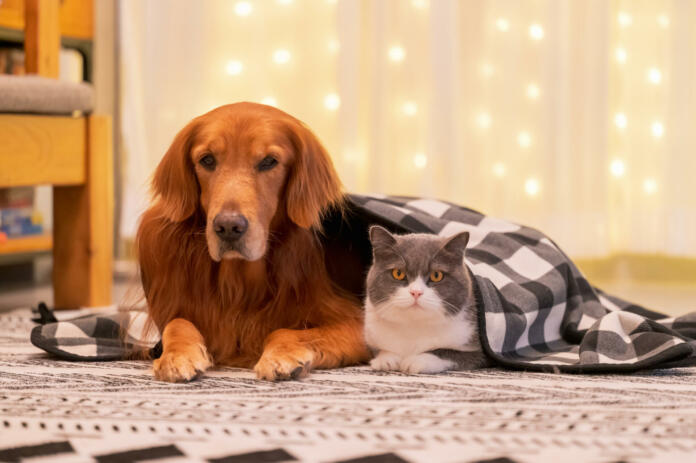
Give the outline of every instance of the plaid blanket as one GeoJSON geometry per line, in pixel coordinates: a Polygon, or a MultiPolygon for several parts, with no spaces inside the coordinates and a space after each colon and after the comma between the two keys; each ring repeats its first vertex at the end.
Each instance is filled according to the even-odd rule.
{"type": "MultiPolygon", "coordinates": [[[[475,292],[478,299],[481,340],[485,353],[501,366],[540,371],[590,372],[633,371],[643,368],[696,365],[696,313],[676,318],[671,318],[607,294],[590,284],[570,259],[553,241],[537,230],[484,215],[476,211],[446,202],[428,199],[350,195],[351,209],[346,221],[364,224],[352,233],[368,234],[365,224],[380,223],[395,232],[431,233],[448,236],[464,230],[471,234],[465,259],[474,276],[475,292]]],[[[155,342],[143,339],[139,330],[143,323],[133,323],[133,317],[144,319],[144,314],[124,312],[88,316],[70,321],[48,323],[34,328],[31,339],[35,345],[66,359],[81,360],[106,360],[123,358],[134,349],[151,348],[155,342]],[[127,329],[124,342],[118,335],[127,329]]],[[[152,354],[156,357],[160,352],[155,344],[152,354]]]]}

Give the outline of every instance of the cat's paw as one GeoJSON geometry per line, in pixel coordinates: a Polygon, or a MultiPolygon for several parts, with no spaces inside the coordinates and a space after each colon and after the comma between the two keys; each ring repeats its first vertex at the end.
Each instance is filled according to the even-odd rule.
{"type": "Polygon", "coordinates": [[[442,359],[435,355],[428,353],[422,353],[404,358],[400,365],[400,370],[405,373],[412,374],[417,374],[421,373],[426,374],[438,373],[452,368],[454,365],[453,361],[442,359]]]}
{"type": "Polygon", "coordinates": [[[377,370],[390,371],[394,371],[399,370],[401,359],[397,354],[391,352],[385,351],[381,351],[377,356],[370,361],[370,365],[373,369],[377,370]]]}

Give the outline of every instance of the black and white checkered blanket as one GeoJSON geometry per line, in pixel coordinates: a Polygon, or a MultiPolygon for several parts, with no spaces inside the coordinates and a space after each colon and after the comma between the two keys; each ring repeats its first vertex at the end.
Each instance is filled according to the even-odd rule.
{"type": "MultiPolygon", "coordinates": [[[[564,252],[542,233],[534,229],[486,216],[473,210],[438,200],[350,195],[352,208],[347,220],[363,223],[381,223],[396,232],[432,233],[447,236],[462,231],[470,232],[466,261],[475,278],[481,339],[485,351],[498,365],[531,370],[579,372],[632,371],[645,368],[696,364],[696,313],[676,318],[670,318],[607,294],[591,285],[564,252]]],[[[124,358],[131,350],[154,345],[139,334],[144,314],[121,313],[112,315],[93,315],[74,320],[37,326],[32,333],[32,343],[63,358],[78,360],[104,360],[124,358]],[[127,328],[126,343],[120,341],[119,334],[127,328]],[[140,318],[133,324],[133,316],[140,318]]],[[[358,233],[368,233],[365,226],[358,233]]]]}

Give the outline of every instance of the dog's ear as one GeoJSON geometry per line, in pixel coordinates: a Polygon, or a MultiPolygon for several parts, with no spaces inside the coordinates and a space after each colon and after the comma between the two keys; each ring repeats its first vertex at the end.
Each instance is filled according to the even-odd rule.
{"type": "Polygon", "coordinates": [[[328,154],[317,138],[306,126],[299,122],[292,130],[292,137],[296,152],[294,163],[290,171],[286,193],[287,214],[291,221],[300,227],[307,229],[312,228],[320,228],[323,213],[332,206],[340,206],[343,199],[340,182],[328,154]]]}
{"type": "Polygon", "coordinates": [[[155,172],[152,183],[152,191],[159,204],[163,215],[173,222],[182,222],[191,216],[195,211],[198,204],[199,188],[194,171],[194,167],[190,158],[190,153],[196,128],[196,124],[192,121],[177,134],[168,150],[160,162],[155,172]]]}

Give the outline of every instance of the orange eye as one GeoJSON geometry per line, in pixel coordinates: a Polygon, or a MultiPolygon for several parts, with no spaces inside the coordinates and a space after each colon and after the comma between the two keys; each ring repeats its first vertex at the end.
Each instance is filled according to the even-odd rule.
{"type": "Polygon", "coordinates": [[[430,275],[430,280],[433,282],[438,282],[442,280],[444,276],[444,275],[442,272],[438,271],[432,271],[430,275]]]}
{"type": "Polygon", "coordinates": [[[398,280],[402,280],[405,278],[405,274],[401,269],[395,268],[392,271],[392,275],[394,279],[398,280]]]}

